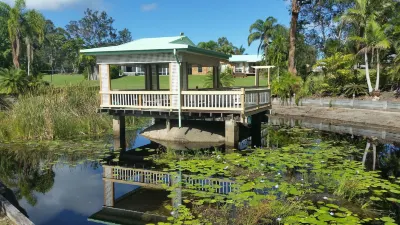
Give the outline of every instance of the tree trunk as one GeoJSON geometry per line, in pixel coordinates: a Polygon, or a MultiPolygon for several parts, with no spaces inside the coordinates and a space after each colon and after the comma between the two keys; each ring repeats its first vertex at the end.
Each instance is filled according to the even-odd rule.
{"type": "Polygon", "coordinates": [[[296,45],[296,41],[297,25],[300,8],[301,7],[297,4],[297,0],[292,0],[292,13],[290,29],[290,42],[289,57],[288,61],[289,67],[288,69],[291,74],[293,75],[297,75],[297,72],[295,64],[295,57],[296,45]]]}
{"type": "Polygon", "coordinates": [[[375,91],[378,91],[379,90],[380,78],[380,62],[379,55],[379,51],[378,48],[376,53],[377,55],[377,75],[375,87],[375,91]]]}
{"type": "Polygon", "coordinates": [[[31,49],[29,40],[26,40],[27,54],[27,68],[28,76],[30,76],[30,70],[31,52],[30,54],[31,49]]]}
{"type": "Polygon", "coordinates": [[[368,54],[366,50],[365,53],[365,63],[366,77],[368,86],[368,90],[370,94],[373,91],[370,78],[369,71],[368,56],[368,54]]]}
{"type": "Polygon", "coordinates": [[[12,51],[13,59],[13,63],[15,67],[15,68],[19,69],[20,67],[19,59],[20,49],[20,44],[18,36],[17,38],[16,36],[12,43],[12,51]]]}
{"type": "Polygon", "coordinates": [[[265,50],[264,48],[265,54],[265,58],[266,66],[268,66],[268,43],[269,45],[268,40],[270,38],[266,37],[264,41],[265,43],[265,50]]]}

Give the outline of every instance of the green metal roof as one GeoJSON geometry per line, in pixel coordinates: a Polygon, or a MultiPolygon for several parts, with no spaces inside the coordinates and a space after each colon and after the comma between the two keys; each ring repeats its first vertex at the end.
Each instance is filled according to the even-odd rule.
{"type": "Polygon", "coordinates": [[[167,52],[171,52],[175,49],[179,51],[186,51],[210,56],[223,59],[229,59],[230,55],[214,51],[198,48],[188,37],[184,36],[176,36],[174,37],[170,37],[148,38],[140,39],[124,44],[116,46],[105,47],[88,49],[82,50],[80,52],[87,55],[104,55],[127,54],[150,53],[167,52]]]}

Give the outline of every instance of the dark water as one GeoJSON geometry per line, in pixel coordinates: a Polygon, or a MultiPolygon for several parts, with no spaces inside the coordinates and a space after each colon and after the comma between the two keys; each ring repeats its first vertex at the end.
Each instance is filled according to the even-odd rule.
{"type": "MultiPolygon", "coordinates": [[[[18,151],[0,150],[0,180],[7,184],[18,200],[19,205],[36,225],[59,224],[97,224],[87,220],[90,216],[102,209],[104,202],[104,194],[103,169],[96,159],[87,161],[84,155],[79,160],[73,159],[73,163],[60,154],[60,159],[55,161],[50,167],[50,172],[38,169],[44,162],[31,162],[35,157],[19,155],[18,151]]],[[[279,134],[279,128],[286,127],[285,132],[291,131],[291,127],[300,127],[322,129],[315,132],[315,141],[339,141],[346,140],[361,150],[369,146],[371,150],[366,153],[364,158],[359,160],[364,160],[367,168],[381,170],[385,176],[400,176],[400,138],[395,131],[386,130],[379,128],[356,127],[344,124],[337,126],[326,124],[320,121],[308,120],[295,120],[291,118],[269,118],[269,128],[277,132],[268,133],[266,128],[262,131],[263,145],[270,147],[280,147],[291,143],[291,139],[279,134]],[[377,151],[375,161],[371,152],[372,147],[376,147],[377,151]]],[[[135,161],[135,154],[134,149],[144,146],[161,149],[161,145],[151,142],[133,131],[129,145],[131,150],[126,153],[129,157],[125,158],[123,163],[127,164],[130,160],[135,161]]],[[[139,187],[134,185],[115,184],[115,199],[139,187]]],[[[239,145],[242,150],[251,146],[251,138],[241,140],[239,145]]],[[[41,156],[37,156],[42,160],[46,160],[41,156]]],[[[108,143],[111,140],[103,140],[108,143]]]]}

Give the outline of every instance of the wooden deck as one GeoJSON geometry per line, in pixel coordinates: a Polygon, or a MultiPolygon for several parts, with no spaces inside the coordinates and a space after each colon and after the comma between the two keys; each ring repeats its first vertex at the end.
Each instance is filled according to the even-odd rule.
{"type": "Polygon", "coordinates": [[[182,91],[180,96],[170,91],[117,91],[99,92],[102,96],[102,101],[100,107],[101,111],[114,110],[151,111],[152,112],[178,112],[180,106],[182,113],[229,113],[247,116],[260,111],[269,109],[271,105],[270,89],[266,88],[231,88],[233,89],[203,90],[196,90],[182,91]]]}

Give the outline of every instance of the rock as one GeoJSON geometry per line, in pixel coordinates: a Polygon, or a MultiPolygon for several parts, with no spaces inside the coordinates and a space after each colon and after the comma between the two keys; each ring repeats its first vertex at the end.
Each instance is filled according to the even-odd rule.
{"type": "Polygon", "coordinates": [[[372,99],[372,101],[379,101],[380,99],[380,97],[376,96],[375,95],[372,99]]]}

